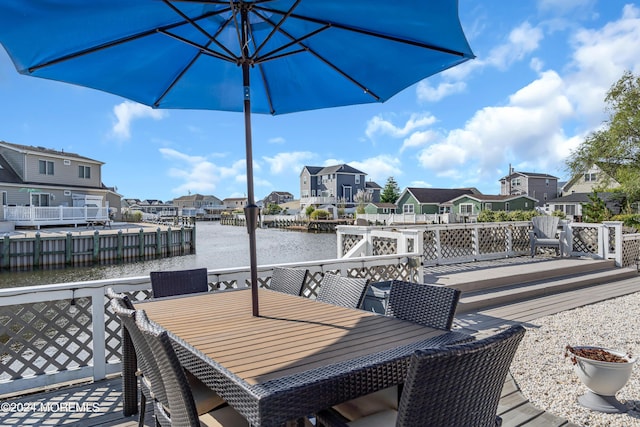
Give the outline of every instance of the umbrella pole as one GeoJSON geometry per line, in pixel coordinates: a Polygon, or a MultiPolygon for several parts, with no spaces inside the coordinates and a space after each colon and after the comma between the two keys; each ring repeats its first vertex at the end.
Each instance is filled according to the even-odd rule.
{"type": "MultiPolygon", "coordinates": [[[[247,61],[243,61],[242,67],[244,98],[245,143],[246,159],[247,197],[247,204],[244,209],[246,222],[249,235],[250,265],[250,273],[252,300],[252,312],[253,316],[259,316],[258,290],[257,265],[256,232],[258,217],[258,208],[255,202],[254,194],[252,142],[251,115],[249,65],[247,61]]],[[[243,26],[246,22],[246,10],[241,10],[243,26]]],[[[248,58],[248,51],[247,44],[245,41],[243,56],[248,58]]],[[[243,35],[246,34],[243,30],[243,35]]]]}

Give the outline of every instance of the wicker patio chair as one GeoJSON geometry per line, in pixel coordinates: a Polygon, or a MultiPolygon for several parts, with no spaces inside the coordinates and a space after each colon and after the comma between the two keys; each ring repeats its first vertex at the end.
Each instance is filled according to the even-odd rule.
{"type": "Polygon", "coordinates": [[[450,330],[461,293],[458,289],[434,285],[414,283],[394,280],[391,285],[388,302],[385,311],[385,315],[435,328],[450,330]]]}
{"type": "MultiPolygon", "coordinates": [[[[123,360],[123,365],[135,368],[136,364],[140,368],[136,371],[136,375],[140,380],[140,394],[139,427],[144,425],[145,412],[147,400],[166,404],[167,399],[159,367],[146,340],[136,325],[136,318],[141,312],[130,309],[126,306],[131,305],[127,298],[121,298],[121,294],[112,294],[111,308],[121,321],[123,329],[127,334],[135,351],[128,360],[123,360]]],[[[226,403],[220,396],[191,374],[185,371],[186,377],[196,405],[196,409],[199,414],[205,413],[226,403]]],[[[154,404],[154,418],[157,416],[155,409],[157,405],[154,404]]]]}
{"type": "Polygon", "coordinates": [[[562,240],[564,240],[564,231],[558,232],[559,216],[543,215],[541,216],[534,216],[532,219],[533,230],[529,231],[530,242],[531,246],[531,256],[534,257],[538,246],[547,247],[555,247],[560,257],[563,257],[563,247],[562,240]]]}
{"type": "Polygon", "coordinates": [[[249,426],[248,421],[230,406],[226,405],[205,413],[199,413],[188,380],[166,331],[159,327],[151,324],[143,311],[136,311],[136,324],[141,334],[147,341],[150,350],[157,363],[166,395],[166,401],[156,405],[156,420],[160,426],[249,426]]]}
{"type": "Polygon", "coordinates": [[[158,271],[150,273],[153,296],[155,298],[194,293],[204,292],[208,292],[208,275],[206,267],[197,269],[170,271],[158,271]]]}
{"type": "Polygon", "coordinates": [[[366,292],[369,280],[365,278],[356,278],[346,277],[330,273],[325,273],[320,284],[320,289],[317,297],[317,301],[333,304],[350,308],[360,308],[366,292]]]}
{"type": "Polygon", "coordinates": [[[286,268],[282,267],[274,267],[269,285],[269,288],[276,291],[293,295],[300,296],[302,292],[308,272],[306,269],[286,268]]]}
{"type": "MultiPolygon", "coordinates": [[[[435,328],[450,330],[453,322],[454,316],[461,293],[459,289],[394,280],[391,282],[389,298],[386,306],[385,315],[435,328]]],[[[333,409],[349,420],[360,418],[383,409],[397,409],[403,388],[395,386],[333,406],[333,409]]]]}
{"type": "Polygon", "coordinates": [[[500,426],[502,420],[496,415],[501,392],[513,357],[525,332],[522,326],[518,325],[487,338],[463,344],[420,350],[412,355],[403,393],[397,410],[390,409],[372,414],[366,417],[350,421],[331,409],[317,413],[318,425],[330,426],[372,427],[393,426],[399,427],[450,426],[500,426]]]}

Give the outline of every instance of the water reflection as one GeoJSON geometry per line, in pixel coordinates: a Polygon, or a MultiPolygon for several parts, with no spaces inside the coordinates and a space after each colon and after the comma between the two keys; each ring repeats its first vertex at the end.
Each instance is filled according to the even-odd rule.
{"type": "MultiPolygon", "coordinates": [[[[216,222],[198,222],[196,233],[196,254],[183,256],[123,264],[68,268],[55,270],[42,270],[19,272],[3,271],[0,275],[0,288],[71,282],[148,275],[150,271],[182,269],[201,267],[212,269],[249,266],[248,234],[245,227],[223,226],[216,222]]],[[[315,234],[275,229],[257,229],[257,260],[259,265],[301,261],[309,261],[335,258],[337,251],[336,245],[337,237],[334,233],[315,234]]]]}

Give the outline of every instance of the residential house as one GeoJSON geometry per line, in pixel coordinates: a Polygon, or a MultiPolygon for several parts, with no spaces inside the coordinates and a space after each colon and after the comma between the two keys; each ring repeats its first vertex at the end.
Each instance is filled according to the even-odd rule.
{"type": "Polygon", "coordinates": [[[365,190],[369,196],[369,200],[375,203],[380,201],[382,187],[375,182],[371,180],[370,180],[365,183],[365,190]]]}
{"type": "Polygon", "coordinates": [[[391,214],[396,213],[396,205],[393,203],[389,203],[375,202],[377,203],[369,202],[364,208],[365,214],[391,214]]]}
{"type": "Polygon", "coordinates": [[[356,169],[346,164],[326,167],[305,166],[300,175],[300,182],[301,206],[307,207],[311,205],[315,206],[344,204],[346,208],[354,207],[357,203],[356,196],[360,191],[364,194],[371,194],[372,202],[378,202],[380,192],[374,187],[374,183],[366,181],[366,173],[356,169]]]}
{"type": "Polygon", "coordinates": [[[225,208],[223,201],[217,197],[212,195],[202,195],[197,193],[195,194],[190,194],[173,199],[171,204],[179,216],[202,218],[209,216],[219,217],[219,215],[225,208]]]}
{"type": "Polygon", "coordinates": [[[562,188],[562,193],[556,198],[547,201],[545,208],[548,212],[561,211],[570,219],[577,221],[582,221],[583,214],[582,209],[582,205],[592,203],[589,197],[595,191],[599,191],[598,196],[602,199],[609,210],[615,214],[620,213],[621,207],[619,202],[612,193],[602,190],[618,188],[620,185],[617,181],[600,169],[599,165],[593,164],[586,172],[577,174],[570,179],[562,188]]]}
{"type": "Polygon", "coordinates": [[[549,200],[558,197],[558,177],[543,173],[525,172],[514,171],[511,167],[510,174],[500,179],[501,187],[500,195],[527,195],[537,200],[537,206],[541,207],[549,200]]]}
{"type": "Polygon", "coordinates": [[[291,193],[283,191],[273,191],[267,196],[263,200],[263,205],[268,206],[269,204],[273,204],[280,205],[294,200],[294,196],[291,193]]]}
{"type": "Polygon", "coordinates": [[[594,164],[586,172],[577,174],[570,179],[562,188],[561,194],[557,195],[560,197],[575,193],[592,193],[595,189],[602,191],[606,189],[612,189],[620,187],[620,184],[612,177],[601,170],[599,166],[594,164]]]}
{"type": "Polygon", "coordinates": [[[462,195],[474,195],[481,194],[476,188],[459,188],[455,189],[433,188],[427,188],[407,187],[400,195],[396,203],[397,207],[397,213],[422,214],[443,214],[451,212],[451,205],[450,201],[462,195]]]}
{"type": "Polygon", "coordinates": [[[533,210],[537,204],[537,200],[529,196],[523,195],[494,195],[473,194],[469,195],[462,195],[449,201],[452,206],[451,212],[457,215],[459,222],[466,222],[467,219],[475,218],[482,210],[497,211],[533,210]]]}
{"type": "MultiPolygon", "coordinates": [[[[101,170],[104,163],[78,154],[43,147],[27,146],[0,141],[0,194],[6,220],[11,207],[88,207],[98,209],[107,209],[114,213],[119,211],[121,206],[121,197],[115,187],[108,187],[103,184],[101,170]]],[[[57,220],[51,217],[51,221],[41,222],[33,225],[65,224],[64,220],[57,220]]],[[[69,223],[79,223],[75,219],[69,223]]]]}
{"type": "Polygon", "coordinates": [[[242,210],[248,203],[248,198],[244,197],[242,198],[225,198],[222,202],[226,209],[229,210],[235,210],[239,209],[242,210]]]}

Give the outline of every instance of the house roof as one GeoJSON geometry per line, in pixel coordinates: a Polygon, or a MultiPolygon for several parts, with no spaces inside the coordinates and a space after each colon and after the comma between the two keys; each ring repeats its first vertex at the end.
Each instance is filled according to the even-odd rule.
{"type": "Polygon", "coordinates": [[[518,171],[514,171],[508,175],[501,178],[501,180],[505,180],[515,175],[526,176],[524,177],[541,178],[548,178],[555,179],[557,180],[558,178],[552,175],[544,173],[528,172],[518,171]]]}
{"type": "Polygon", "coordinates": [[[431,203],[436,203],[438,204],[446,202],[456,198],[462,195],[475,194],[481,194],[476,188],[461,188],[455,189],[433,188],[426,188],[408,187],[406,191],[410,192],[418,202],[422,204],[431,203]]]}
{"type": "Polygon", "coordinates": [[[70,152],[65,152],[64,150],[60,150],[60,151],[40,146],[29,146],[11,143],[4,141],[0,141],[0,146],[4,146],[10,149],[28,154],[29,153],[37,153],[46,154],[52,156],[62,157],[67,158],[74,158],[86,161],[101,164],[105,164],[103,162],[83,156],[70,152]]]}
{"type": "Polygon", "coordinates": [[[368,204],[371,205],[373,205],[377,207],[378,208],[388,208],[395,209],[397,206],[393,203],[374,202],[372,202],[368,204]]]}
{"type": "MultiPolygon", "coordinates": [[[[591,201],[588,197],[593,193],[573,193],[558,198],[547,200],[546,203],[560,204],[565,203],[590,203],[591,201]]],[[[598,193],[598,197],[607,202],[614,199],[615,194],[610,192],[602,192],[598,193]]]]}
{"type": "Polygon", "coordinates": [[[521,198],[527,198],[537,202],[538,200],[530,196],[522,194],[523,195],[493,195],[475,194],[470,195],[463,195],[459,196],[449,202],[453,202],[464,197],[468,197],[479,201],[492,202],[502,202],[516,199],[521,198]]]}
{"type": "Polygon", "coordinates": [[[375,182],[373,181],[367,181],[365,184],[365,188],[377,189],[381,189],[382,187],[375,182]]]}
{"type": "Polygon", "coordinates": [[[310,174],[315,175],[320,175],[336,173],[357,174],[367,174],[346,164],[337,165],[324,167],[312,166],[303,166],[308,170],[310,174]]]}
{"type": "Polygon", "coordinates": [[[7,183],[22,183],[23,181],[13,169],[6,161],[4,157],[0,156],[0,182],[7,183]]]}

